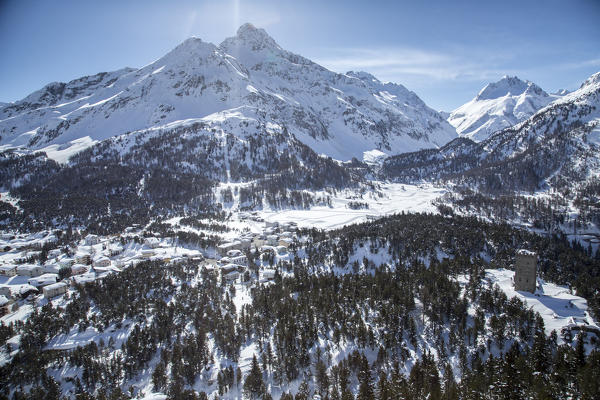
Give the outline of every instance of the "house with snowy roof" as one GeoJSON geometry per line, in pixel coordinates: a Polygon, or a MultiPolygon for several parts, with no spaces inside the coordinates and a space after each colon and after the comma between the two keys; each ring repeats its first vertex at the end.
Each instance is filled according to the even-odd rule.
{"type": "Polygon", "coordinates": [[[17,275],[17,267],[16,265],[12,265],[8,264],[10,265],[1,265],[0,268],[0,275],[3,276],[7,276],[9,277],[17,275]]]}
{"type": "Polygon", "coordinates": [[[22,265],[18,265],[16,271],[18,276],[24,276],[35,277],[41,275],[44,273],[44,268],[39,265],[26,264],[22,265]]]}
{"type": "Polygon", "coordinates": [[[33,286],[37,288],[40,288],[57,282],[58,280],[58,275],[56,274],[51,273],[47,273],[36,277],[28,279],[28,284],[33,286]]]}
{"type": "Polygon", "coordinates": [[[59,282],[44,287],[43,290],[43,294],[46,299],[54,298],[67,292],[68,286],[65,282],[59,282]]]}

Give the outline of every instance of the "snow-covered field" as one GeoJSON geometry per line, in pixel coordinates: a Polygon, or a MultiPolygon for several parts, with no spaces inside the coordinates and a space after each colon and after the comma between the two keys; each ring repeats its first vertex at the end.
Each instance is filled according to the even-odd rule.
{"type": "Polygon", "coordinates": [[[353,210],[345,206],[352,200],[344,198],[335,198],[332,202],[332,208],[322,206],[314,207],[308,210],[288,210],[263,212],[263,219],[270,222],[295,222],[302,227],[313,227],[323,229],[333,229],[354,223],[364,222],[371,217],[382,217],[386,215],[403,212],[434,212],[435,208],[432,204],[433,200],[445,193],[445,189],[435,187],[431,185],[420,185],[382,184],[383,193],[382,197],[369,196],[356,200],[370,205],[368,209],[353,210]]]}
{"type": "MultiPolygon", "coordinates": [[[[306,210],[294,209],[288,209],[278,210],[266,209],[256,212],[257,216],[268,222],[277,222],[281,223],[294,222],[300,227],[314,227],[320,229],[334,229],[354,223],[361,223],[371,219],[402,212],[436,212],[436,208],[431,202],[446,193],[446,189],[428,184],[418,185],[387,183],[381,183],[379,193],[369,192],[359,197],[352,191],[340,192],[331,198],[331,207],[319,205],[306,210]],[[360,209],[352,209],[347,206],[352,202],[368,203],[368,208],[360,209]]],[[[262,222],[240,221],[242,225],[247,224],[252,232],[259,232],[264,225],[262,222]]]]}
{"type": "Polygon", "coordinates": [[[538,288],[535,293],[530,293],[522,291],[515,291],[513,281],[514,271],[503,269],[486,269],[486,278],[491,285],[497,284],[509,298],[517,297],[542,316],[545,326],[545,330],[548,335],[555,329],[559,337],[559,341],[563,341],[560,335],[563,328],[577,325],[595,327],[600,329],[589,314],[587,302],[584,298],[571,294],[570,288],[546,282],[538,277],[538,288]]]}

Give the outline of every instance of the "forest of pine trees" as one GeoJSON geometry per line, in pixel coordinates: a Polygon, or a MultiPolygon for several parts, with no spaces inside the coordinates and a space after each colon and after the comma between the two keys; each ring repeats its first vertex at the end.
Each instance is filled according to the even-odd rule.
{"type": "Polygon", "coordinates": [[[5,352],[10,349],[9,337],[20,334],[20,347],[10,362],[0,367],[0,398],[29,399],[59,399],[69,387],[71,397],[90,399],[131,399],[141,394],[131,383],[149,370],[152,389],[173,399],[218,398],[239,394],[255,399],[308,399],[318,394],[322,399],[423,399],[570,398],[593,399],[599,396],[600,353],[598,338],[592,334],[576,336],[571,344],[563,344],[559,331],[546,336],[543,319],[517,299],[509,299],[498,287],[487,284],[484,268],[510,264],[515,246],[535,249],[540,256],[540,273],[547,279],[573,286],[578,293],[586,293],[597,319],[598,307],[593,291],[598,278],[598,261],[561,236],[546,237],[469,218],[409,214],[326,232],[312,229],[299,232],[302,240],[293,244],[291,259],[274,264],[278,272],[274,283],[245,287],[221,284],[213,273],[190,261],[170,264],[154,261],[140,263],[97,282],[80,286],[64,306],[47,305],[33,312],[27,321],[0,326],[0,345],[5,352]],[[83,332],[91,327],[111,338],[69,350],[44,350],[53,337],[71,332],[83,332]],[[357,249],[368,249],[371,256],[386,254],[390,262],[376,265],[368,255],[353,262],[357,249]],[[233,300],[238,290],[247,290],[252,301],[238,308],[233,300]],[[254,349],[249,367],[242,367],[241,351],[251,343],[254,349]],[[76,373],[59,378],[65,367],[76,373]],[[485,252],[491,257],[489,263],[478,257],[485,252]],[[450,257],[434,257],[440,249],[450,257]],[[457,276],[465,276],[466,284],[458,283],[457,276]]]}

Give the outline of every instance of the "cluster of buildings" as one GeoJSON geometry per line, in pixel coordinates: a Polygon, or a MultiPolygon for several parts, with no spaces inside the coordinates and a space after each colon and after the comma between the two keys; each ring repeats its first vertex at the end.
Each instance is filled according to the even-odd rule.
{"type": "Polygon", "coordinates": [[[272,268],[263,267],[262,263],[277,256],[286,256],[289,247],[296,237],[297,224],[293,222],[281,224],[277,222],[265,222],[265,229],[260,233],[256,234],[248,233],[235,240],[223,243],[217,247],[217,260],[212,264],[204,265],[209,269],[216,270],[222,282],[227,283],[239,281],[246,283],[250,277],[248,261],[246,253],[258,251],[258,280],[264,282],[274,280],[277,271],[272,268]]]}
{"type": "Polygon", "coordinates": [[[40,258],[41,251],[13,251],[14,255],[13,259],[0,265],[0,314],[4,314],[10,311],[17,300],[27,298],[31,295],[35,296],[42,294],[47,300],[65,293],[71,286],[101,279],[108,274],[121,271],[110,257],[116,257],[124,251],[123,247],[115,238],[103,240],[95,235],[87,235],[80,245],[70,249],[52,249],[47,252],[47,259],[44,263],[31,261],[40,258]]]}
{"type": "Polygon", "coordinates": [[[45,299],[52,299],[65,293],[73,286],[102,279],[108,274],[117,273],[128,266],[144,260],[160,260],[166,262],[175,262],[182,259],[192,260],[215,272],[223,283],[246,282],[254,278],[264,282],[272,280],[276,277],[276,270],[271,267],[277,257],[284,257],[288,252],[288,248],[295,238],[296,224],[292,222],[283,224],[275,222],[266,222],[263,231],[257,234],[248,233],[217,246],[214,258],[205,259],[203,254],[198,250],[177,249],[176,245],[168,240],[154,237],[141,238],[136,235],[121,237],[102,237],[95,235],[87,235],[78,245],[68,248],[48,250],[47,259],[44,263],[32,261],[39,259],[40,251],[32,251],[32,244],[22,246],[28,251],[14,252],[13,260],[0,259],[0,314],[10,311],[15,301],[42,294],[45,299]],[[259,257],[251,272],[247,256],[250,251],[259,253],[259,257]],[[258,271],[258,277],[252,272],[258,271]]]}

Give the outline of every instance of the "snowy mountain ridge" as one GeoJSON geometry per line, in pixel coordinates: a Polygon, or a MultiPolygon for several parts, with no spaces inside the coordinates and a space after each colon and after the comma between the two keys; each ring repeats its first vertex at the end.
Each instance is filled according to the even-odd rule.
{"type": "Polygon", "coordinates": [[[67,83],[51,84],[21,100],[0,109],[0,148],[21,147],[38,150],[65,148],[78,143],[74,150],[79,151],[84,137],[91,144],[125,133],[192,118],[202,118],[215,113],[246,106],[263,110],[273,123],[284,126],[292,134],[315,151],[340,160],[362,159],[364,152],[379,150],[388,155],[440,146],[456,137],[455,131],[440,114],[428,107],[412,92],[400,85],[383,83],[367,73],[336,74],[305,58],[282,49],[264,30],[245,23],[238,31],[236,36],[225,40],[217,46],[197,38],[189,38],[159,60],[139,69],[126,69],[78,79],[67,83]]]}
{"type": "Polygon", "coordinates": [[[522,80],[517,77],[504,76],[500,81],[486,85],[475,98],[451,112],[448,122],[455,127],[460,136],[469,138],[477,142],[483,141],[495,132],[514,125],[526,119],[543,107],[560,97],[560,95],[550,95],[532,82],[522,80]]]}
{"type": "Polygon", "coordinates": [[[600,176],[600,160],[597,155],[600,139],[600,73],[596,73],[586,80],[579,89],[556,99],[522,122],[495,132],[488,138],[478,143],[466,138],[457,139],[439,149],[421,151],[389,158],[384,165],[384,171],[402,181],[428,180],[435,179],[465,179],[480,189],[506,192],[512,190],[536,190],[548,185],[557,188],[572,188],[600,176]]]}

